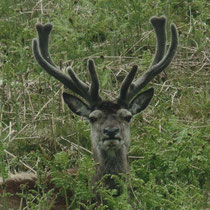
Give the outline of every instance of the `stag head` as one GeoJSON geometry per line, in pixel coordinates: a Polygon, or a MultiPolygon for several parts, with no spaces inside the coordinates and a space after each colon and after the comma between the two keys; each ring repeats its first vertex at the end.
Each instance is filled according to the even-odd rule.
{"type": "Polygon", "coordinates": [[[43,25],[39,23],[36,26],[39,38],[33,40],[33,50],[35,58],[41,67],[48,73],[57,79],[78,96],[67,93],[63,93],[63,99],[73,113],[89,119],[91,126],[91,137],[94,156],[96,161],[105,166],[104,172],[101,172],[101,175],[108,173],[116,174],[127,171],[127,164],[126,157],[130,143],[130,121],[133,116],[139,113],[147,107],[153,96],[154,92],[153,87],[143,92],[140,92],[152,79],[166,68],[174,57],[178,42],[177,35],[177,31],[175,25],[171,23],[171,43],[166,53],[165,54],[166,42],[166,29],[165,31],[166,18],[163,16],[160,17],[152,17],[150,21],[155,31],[157,40],[157,47],[153,62],[149,69],[139,78],[138,77],[134,83],[133,81],[138,68],[137,64],[133,66],[122,84],[119,95],[115,101],[103,101],[99,95],[99,83],[93,60],[88,60],[88,68],[91,79],[91,85],[89,86],[85,83],[81,81],[69,66],[67,69],[68,74],[63,73],[53,62],[48,51],[49,35],[52,29],[52,25],[50,24],[43,25]],[[110,165],[120,164],[121,169],[117,166],[111,169],[110,170],[110,165]],[[107,162],[111,164],[106,166],[107,162]]]}

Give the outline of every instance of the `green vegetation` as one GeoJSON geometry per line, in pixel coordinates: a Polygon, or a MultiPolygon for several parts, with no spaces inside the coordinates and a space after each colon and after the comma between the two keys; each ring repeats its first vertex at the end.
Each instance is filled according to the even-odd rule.
{"type": "MultiPolygon", "coordinates": [[[[155,95],[149,107],[132,121],[131,136],[132,143],[129,155],[134,157],[130,159],[131,170],[130,175],[130,181],[125,188],[125,192],[119,197],[111,197],[109,192],[103,190],[109,209],[210,209],[210,113],[209,36],[209,4],[207,0],[178,0],[174,1],[164,0],[153,1],[149,0],[58,0],[44,1],[1,0],[0,7],[0,145],[0,174],[5,180],[9,172],[36,170],[42,176],[48,171],[52,173],[55,184],[62,187],[62,194],[67,197],[66,191],[69,187],[74,191],[71,205],[72,209],[79,209],[80,204],[87,209],[93,209],[95,205],[90,202],[93,195],[89,179],[94,172],[93,162],[90,154],[82,148],[91,149],[89,134],[89,125],[86,121],[72,114],[61,99],[63,89],[62,85],[44,72],[35,61],[32,53],[31,44],[33,38],[37,36],[34,25],[38,22],[46,23],[50,22],[54,24],[50,44],[50,49],[54,62],[64,68],[70,64],[83,81],[88,81],[89,76],[86,68],[87,58],[93,58],[96,64],[101,86],[101,95],[111,99],[117,96],[122,80],[134,63],[139,65],[139,75],[148,68],[154,55],[156,42],[155,35],[149,22],[151,16],[164,14],[168,19],[167,28],[169,32],[169,24],[173,22],[177,25],[179,33],[179,47],[175,58],[168,69],[147,86],[155,87],[155,95]],[[80,169],[76,176],[67,176],[61,171],[79,166],[80,169]]],[[[39,209],[45,205],[53,191],[44,193],[45,186],[40,182],[38,191],[33,193],[37,198],[37,204],[32,203],[33,196],[27,195],[29,209],[39,209]]],[[[96,209],[106,209],[105,205],[96,209]]]]}

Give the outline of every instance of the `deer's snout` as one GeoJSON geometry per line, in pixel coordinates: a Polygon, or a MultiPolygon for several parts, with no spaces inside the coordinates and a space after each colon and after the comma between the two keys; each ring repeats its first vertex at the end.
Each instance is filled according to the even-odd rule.
{"type": "Polygon", "coordinates": [[[106,136],[108,136],[108,138],[112,139],[117,137],[117,136],[119,133],[119,128],[115,127],[106,127],[106,129],[105,127],[103,131],[106,136]]]}

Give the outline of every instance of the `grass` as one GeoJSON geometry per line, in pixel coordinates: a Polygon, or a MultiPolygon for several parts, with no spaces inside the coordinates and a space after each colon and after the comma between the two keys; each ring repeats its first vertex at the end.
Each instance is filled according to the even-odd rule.
{"type": "MultiPolygon", "coordinates": [[[[76,73],[86,82],[89,78],[86,67],[87,58],[93,58],[96,64],[101,86],[101,95],[105,98],[112,99],[116,97],[123,79],[133,64],[139,64],[138,76],[149,67],[155,51],[155,36],[148,18],[154,15],[166,15],[168,19],[167,28],[169,33],[169,23],[174,22],[177,26],[179,33],[179,47],[175,58],[169,68],[149,85],[155,87],[155,95],[149,107],[132,121],[131,136],[132,143],[129,154],[137,158],[130,158],[131,168],[129,190],[119,197],[114,198],[105,191],[109,208],[116,209],[210,209],[210,147],[209,143],[210,139],[209,64],[209,33],[208,29],[210,22],[208,0],[175,1],[161,0],[157,1],[117,0],[95,0],[68,1],[64,0],[40,1],[2,0],[0,4],[0,91],[1,95],[0,114],[0,174],[5,179],[9,172],[28,171],[36,171],[41,175],[47,171],[51,171],[57,185],[61,186],[64,197],[67,187],[74,190],[72,208],[77,209],[82,201],[87,200],[83,206],[87,209],[93,209],[95,204],[91,204],[92,190],[86,181],[94,171],[90,152],[89,127],[87,122],[71,113],[61,99],[63,88],[59,83],[48,75],[37,65],[32,54],[31,45],[32,39],[37,36],[34,25],[38,22],[46,23],[50,22],[54,24],[54,29],[51,36],[50,49],[54,62],[64,68],[69,65],[73,66],[76,73]],[[76,177],[66,176],[61,171],[78,165],[80,169],[76,177]]],[[[38,200],[37,204],[32,203],[33,196],[28,195],[28,205],[32,210],[44,205],[52,192],[42,193],[45,187],[41,184],[38,192],[33,192],[38,200]]],[[[106,209],[106,206],[102,206],[97,209],[106,209]]]]}

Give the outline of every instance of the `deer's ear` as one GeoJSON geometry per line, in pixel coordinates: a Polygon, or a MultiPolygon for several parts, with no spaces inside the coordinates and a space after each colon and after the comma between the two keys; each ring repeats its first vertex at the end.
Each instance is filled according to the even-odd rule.
{"type": "Polygon", "coordinates": [[[82,116],[88,118],[91,111],[88,105],[83,102],[83,101],[76,97],[72,95],[67,93],[63,93],[63,97],[65,102],[69,107],[71,110],[71,111],[80,116],[82,116]]]}
{"type": "Polygon", "coordinates": [[[154,94],[154,90],[155,89],[151,88],[150,89],[143,92],[137,95],[134,99],[129,106],[128,110],[133,114],[131,115],[135,115],[139,113],[147,107],[152,98],[154,94]]]}

